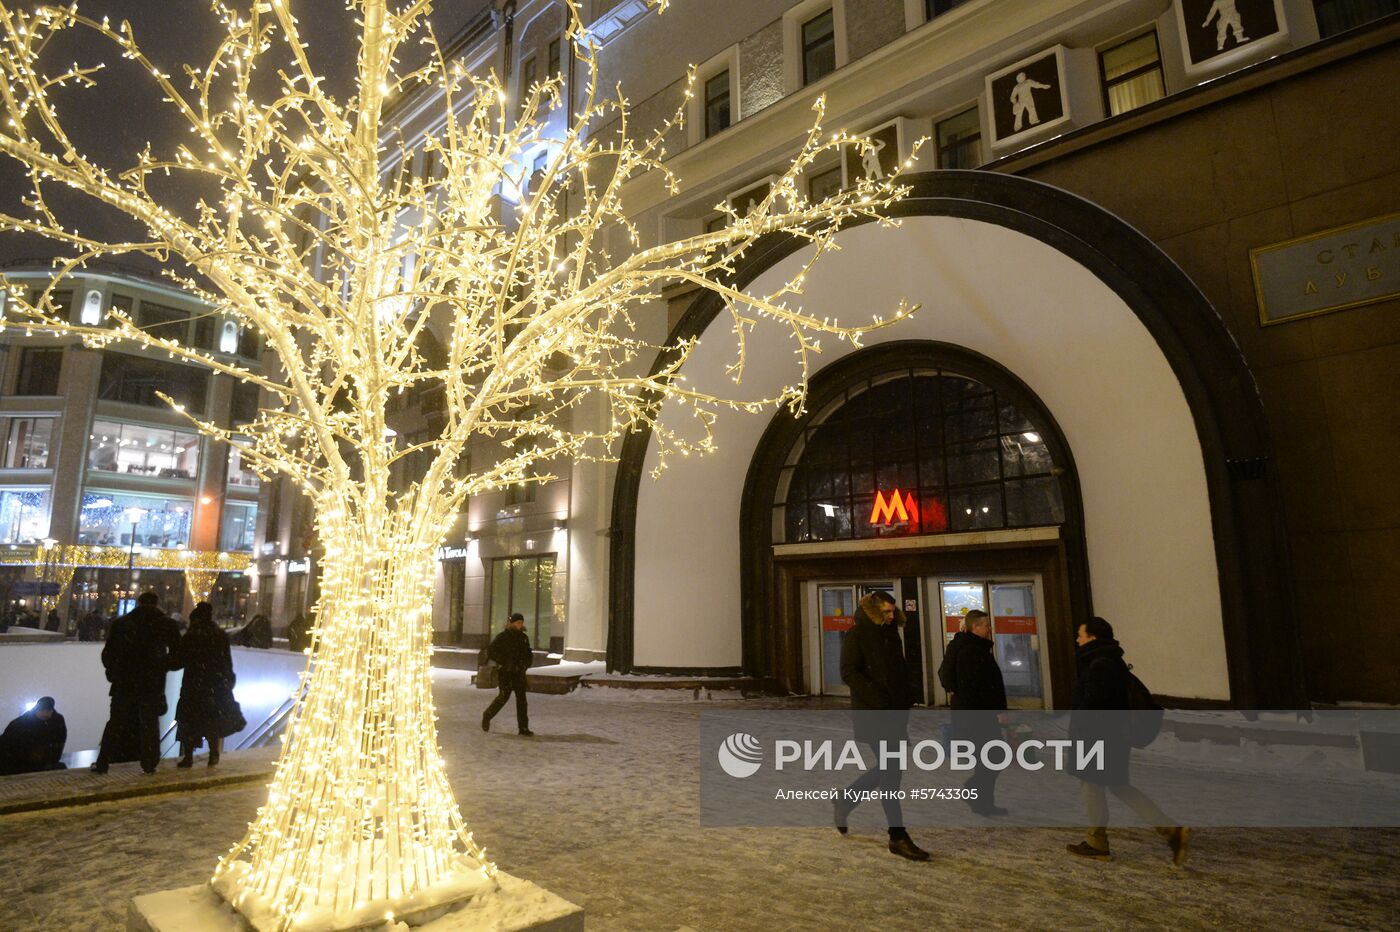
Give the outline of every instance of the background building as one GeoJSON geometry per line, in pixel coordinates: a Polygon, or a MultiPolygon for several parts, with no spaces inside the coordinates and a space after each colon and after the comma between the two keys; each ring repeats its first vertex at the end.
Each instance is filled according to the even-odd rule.
{"type": "MultiPolygon", "coordinates": [[[[181,570],[165,568],[183,553],[251,553],[257,538],[259,481],[239,460],[237,451],[199,436],[156,395],[162,392],[223,426],[233,426],[256,417],[257,390],[226,376],[139,349],[86,349],[74,338],[12,332],[0,346],[0,428],[5,444],[0,476],[0,547],[9,548],[0,577],[0,595],[8,612],[34,606],[37,590],[32,569],[38,545],[121,548],[130,556],[120,565],[78,567],[60,600],[59,614],[69,626],[90,608],[109,614],[135,590],[156,589],[169,611],[185,613],[191,607],[181,570]]],[[[57,284],[51,300],[76,322],[99,326],[113,309],[120,309],[145,330],[257,366],[258,344],[184,293],[138,270],[98,264],[57,284]]],[[[222,572],[210,591],[219,619],[243,619],[250,585],[245,573],[222,572]]],[[[13,286],[27,287],[32,298],[52,283],[46,262],[8,264],[3,272],[13,286]]]]}

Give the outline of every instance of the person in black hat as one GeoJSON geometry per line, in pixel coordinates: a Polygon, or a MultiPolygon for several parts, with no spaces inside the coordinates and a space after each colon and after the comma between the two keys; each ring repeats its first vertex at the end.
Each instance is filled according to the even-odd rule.
{"type": "Polygon", "coordinates": [[[57,712],[54,698],[46,696],[37,700],[30,709],[10,722],[0,737],[0,774],[16,774],[59,769],[64,769],[61,759],[67,736],[66,724],[63,715],[57,712]]]}
{"type": "Polygon", "coordinates": [[[512,613],[504,630],[494,638],[488,649],[488,657],[499,666],[499,693],[483,714],[482,731],[489,731],[491,719],[505,705],[512,693],[515,694],[519,735],[534,736],[529,728],[527,698],[527,671],[533,658],[529,637],[525,632],[525,617],[519,613],[512,613]]]}

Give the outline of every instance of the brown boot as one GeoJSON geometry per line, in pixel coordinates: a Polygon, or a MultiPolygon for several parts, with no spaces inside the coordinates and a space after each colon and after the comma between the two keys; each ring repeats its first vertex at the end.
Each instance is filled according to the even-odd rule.
{"type": "Polygon", "coordinates": [[[1170,830],[1167,839],[1172,855],[1173,864],[1180,866],[1186,861],[1188,853],[1188,845],[1190,833],[1190,829],[1185,827],[1177,827],[1170,830]]]}
{"type": "Polygon", "coordinates": [[[1078,856],[1101,861],[1107,861],[1111,859],[1110,851],[1106,849],[1101,849],[1090,844],[1085,840],[1078,843],[1066,846],[1067,852],[1078,856]]]}
{"type": "Polygon", "coordinates": [[[929,861],[931,856],[928,852],[918,847],[906,833],[891,837],[889,841],[889,851],[900,856],[913,861],[929,861]]]}

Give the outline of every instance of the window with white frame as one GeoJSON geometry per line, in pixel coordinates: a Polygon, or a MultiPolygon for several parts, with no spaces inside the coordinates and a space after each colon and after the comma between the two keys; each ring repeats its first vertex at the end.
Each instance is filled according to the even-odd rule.
{"type": "Polygon", "coordinates": [[[727,68],[705,80],[703,89],[704,135],[707,138],[727,129],[731,124],[731,71],[727,68]]]}
{"type": "Polygon", "coordinates": [[[836,70],[836,44],[834,10],[829,8],[802,23],[800,32],[801,50],[802,85],[813,84],[836,70]]]}
{"type": "Polygon", "coordinates": [[[784,84],[786,91],[790,93],[817,82],[847,64],[845,13],[845,0],[802,0],[783,13],[784,65],[784,84]]]}

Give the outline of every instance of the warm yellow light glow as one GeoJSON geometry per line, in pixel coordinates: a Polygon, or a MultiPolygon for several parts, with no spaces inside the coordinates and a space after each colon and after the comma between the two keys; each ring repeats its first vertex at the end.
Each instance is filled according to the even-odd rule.
{"type": "Polygon", "coordinates": [[[868,142],[822,128],[823,100],[787,168],[743,215],[725,203],[722,229],[650,245],[624,207],[629,181],[653,173],[673,192],[680,184],[662,159],[684,110],[643,138],[634,137],[625,99],[599,90],[594,47],[571,4],[568,36],[579,62],[580,86],[564,88],[556,75],[512,98],[498,81],[446,61],[426,25],[426,1],[356,0],[361,29],[355,97],[335,100],[313,69],[290,0],[253,3],[240,12],[216,3],[227,35],[214,60],[177,81],[144,57],[129,27],[84,17],[72,6],[19,11],[0,0],[1,153],[20,164],[30,181],[27,215],[0,215],[0,230],[40,234],[72,251],[37,297],[6,281],[11,326],[77,336],[94,349],[122,340],[259,385],[266,403],[255,421],[230,430],[166,400],[203,434],[234,446],[251,469],[287,477],[314,505],[323,572],[312,651],[269,796],[245,836],[216,869],[215,886],[237,907],[271,929],[375,919],[491,881],[495,869],[460,815],[439,750],[429,673],[435,553],[471,494],[549,479],[551,462],[609,458],[622,435],[649,426],[662,457],[713,451],[713,420],[722,409],[756,411],[780,403],[799,411],[822,335],[851,342],[910,313],[906,307],[857,328],[805,313],[791,302],[844,223],[883,216],[903,191],[897,179],[862,181],[818,204],[807,200],[803,173],[849,146],[868,151],[868,142]],[[75,325],[53,299],[64,278],[94,258],[132,253],[167,260],[171,277],[226,319],[258,336],[277,361],[266,373],[141,330],[118,308],[103,326],[75,325]],[[113,173],[70,141],[49,91],[92,86],[101,66],[43,62],[55,33],[94,30],[145,73],[188,126],[186,141],[162,153],[149,145],[129,171],[113,173]],[[759,324],[780,327],[791,339],[797,370],[791,385],[772,397],[721,397],[690,387],[681,371],[699,341],[664,344],[641,334],[665,331],[663,287],[698,287],[726,303],[738,347],[728,374],[742,380],[748,337],[759,324]],[[738,265],[762,235],[784,231],[809,245],[799,273],[769,293],[751,293],[733,284],[738,265]],[[48,195],[72,188],[137,221],[140,239],[96,243],[63,225],[48,195]],[[445,117],[441,130],[407,141],[382,119],[392,95],[419,95],[445,117]],[[428,440],[392,426],[404,391],[434,399],[439,424],[428,440]],[[178,174],[209,193],[190,210],[161,200],[157,178],[178,174]],[[699,431],[685,435],[658,420],[665,403],[689,410],[699,431]],[[409,74],[396,64],[420,46],[431,50],[426,65],[409,74]],[[497,441],[499,456],[465,458],[474,437],[497,441]],[[413,462],[423,467],[408,483],[395,477],[413,462]]]}

